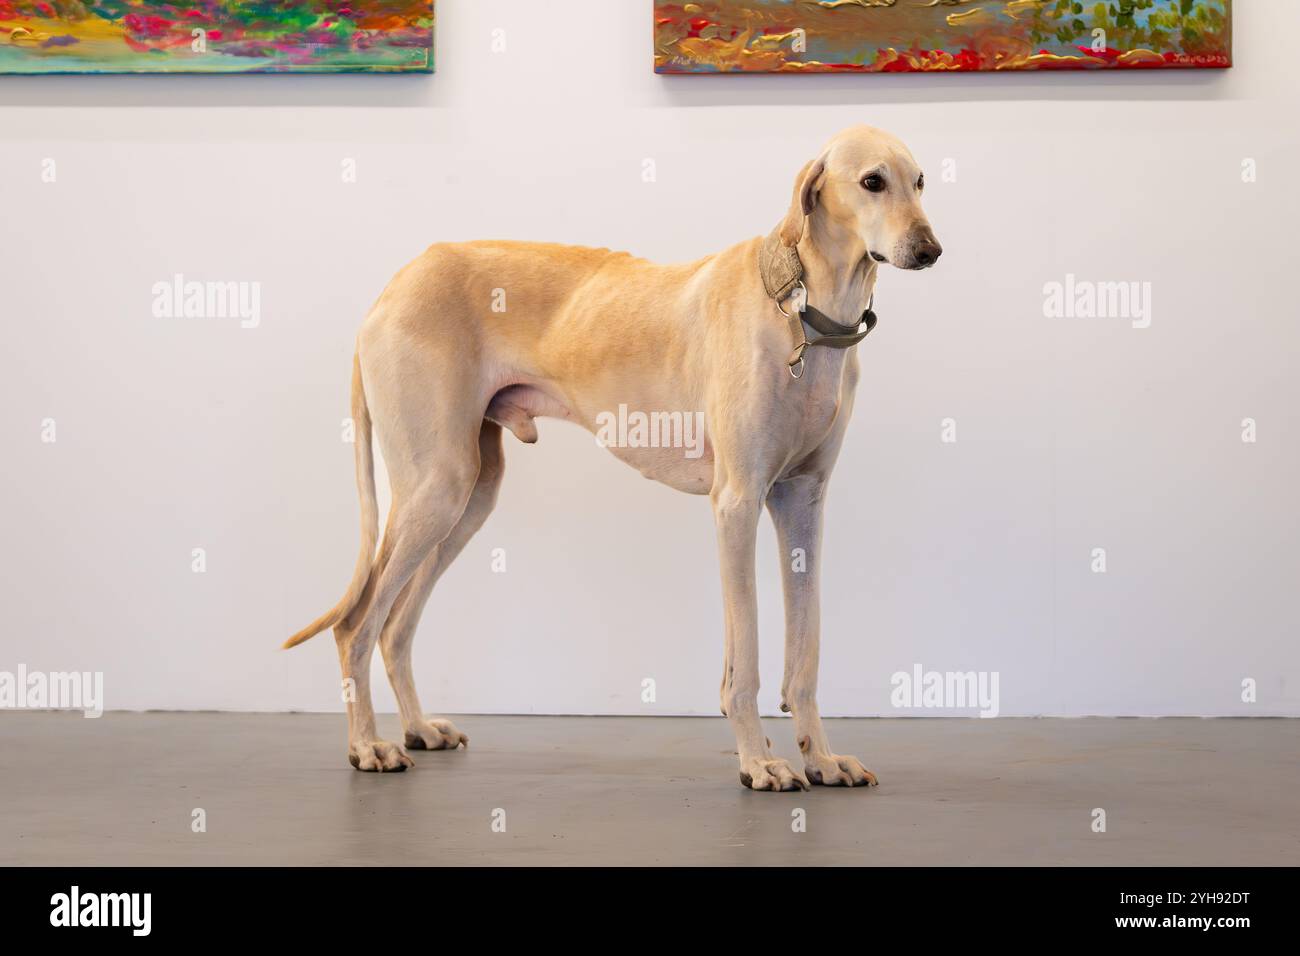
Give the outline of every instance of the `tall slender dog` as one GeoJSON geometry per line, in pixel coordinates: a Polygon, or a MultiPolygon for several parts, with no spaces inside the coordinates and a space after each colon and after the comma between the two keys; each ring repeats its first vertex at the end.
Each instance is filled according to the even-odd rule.
{"type": "Polygon", "coordinates": [[[880,263],[916,270],[933,265],[942,251],[922,210],[923,174],[905,145],[886,132],[863,126],[842,131],[798,173],[788,211],[774,232],[688,264],[660,265],[609,250],[515,242],[436,244],[398,273],[369,312],[358,334],[351,384],[363,540],[353,579],[337,606],[285,642],[288,648],[333,625],[343,677],[355,683],[348,710],[350,763],[363,771],[400,771],[413,764],[405,749],[453,749],[469,741],[451,722],[424,716],[410,671],[412,638],[430,590],[494,507],[503,474],[502,429],[533,443],[539,415],[569,420],[592,430],[611,409],[703,411],[706,437],[702,452],[691,457],[672,447],[611,447],[612,452],[647,476],[680,490],[710,496],[716,524],[725,610],[725,643],[721,703],[737,737],[741,783],[760,791],[805,789],[812,783],[861,787],[877,781],[857,758],[832,752],[815,702],[819,652],[819,553],[826,488],[850,418],[859,371],[855,344],[875,323],[869,308],[880,263]],[[799,574],[783,559],[786,630],[782,709],[791,712],[804,772],[773,754],[759,719],[758,619],[755,577],[756,532],[764,505],[772,516],[783,556],[801,547],[808,566],[799,574]],[[378,738],[369,686],[370,661],[377,641],[401,710],[405,747],[378,738]],[[372,421],[389,473],[393,499],[382,543],[376,554],[378,520],[371,445],[372,421]],[[491,308],[503,289],[508,297],[509,322],[491,308]]]}

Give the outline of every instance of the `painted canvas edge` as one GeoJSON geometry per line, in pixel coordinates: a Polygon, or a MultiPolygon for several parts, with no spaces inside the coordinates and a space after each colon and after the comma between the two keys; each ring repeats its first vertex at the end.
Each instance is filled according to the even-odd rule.
{"type": "Polygon", "coordinates": [[[436,73],[436,47],[437,41],[436,0],[429,0],[430,11],[435,17],[430,29],[430,40],[425,64],[420,66],[298,67],[290,68],[259,67],[236,70],[182,69],[159,68],[153,69],[93,70],[62,70],[56,69],[8,70],[0,67],[0,79],[8,77],[55,76],[221,76],[314,75],[417,74],[430,75],[436,73]]]}

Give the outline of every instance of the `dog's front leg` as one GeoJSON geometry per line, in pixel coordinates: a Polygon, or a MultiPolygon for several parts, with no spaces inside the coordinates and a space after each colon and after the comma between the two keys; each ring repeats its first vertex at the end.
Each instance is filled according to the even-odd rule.
{"type": "Polygon", "coordinates": [[[742,783],[756,790],[791,790],[808,788],[808,781],[786,761],[773,755],[763,732],[757,706],[759,683],[755,555],[757,526],[762,508],[762,494],[732,485],[725,485],[713,491],[712,500],[718,536],[726,634],[726,648],[722,697],[725,712],[736,734],[742,783]]]}
{"type": "Polygon", "coordinates": [[[802,475],[774,485],[767,502],[777,533],[783,578],[786,616],[785,666],[782,687],[782,710],[792,712],[798,746],[803,755],[807,778],[816,784],[853,786],[876,785],[876,779],[856,757],[834,754],[829,747],[816,700],[819,659],[820,621],[819,576],[825,477],[817,475],[802,475]]]}

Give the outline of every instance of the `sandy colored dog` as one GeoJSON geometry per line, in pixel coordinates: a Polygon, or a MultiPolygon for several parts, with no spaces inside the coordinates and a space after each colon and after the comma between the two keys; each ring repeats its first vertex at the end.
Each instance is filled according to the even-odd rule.
{"type": "MultiPolygon", "coordinates": [[[[538,415],[571,420],[595,432],[598,418],[623,405],[636,410],[703,410],[706,424],[703,453],[689,458],[673,447],[611,447],[612,452],[647,476],[680,490],[710,496],[716,523],[725,609],[725,645],[721,703],[737,737],[741,781],[757,790],[792,790],[813,783],[854,786],[877,782],[857,759],[831,751],[815,698],[819,651],[819,551],[826,486],[849,421],[859,372],[856,349],[808,348],[801,378],[789,371],[793,332],[759,277],[759,237],[689,264],[660,265],[609,250],[515,242],[435,244],[396,275],[367,316],[358,335],[351,388],[363,541],[353,580],[338,605],[286,642],[288,648],[333,625],[343,676],[356,682],[348,708],[350,762],[361,771],[399,771],[413,764],[403,747],[378,738],[369,686],[370,661],[377,641],[397,698],[408,749],[455,748],[469,740],[450,721],[426,718],[415,691],[410,662],[413,633],[433,586],[492,510],[503,475],[502,428],[526,442],[536,441],[538,415]],[[786,630],[782,709],[792,712],[804,773],[773,754],[759,719],[758,619],[755,576],[756,532],[764,505],[772,515],[783,555],[803,548],[808,568],[799,574],[784,560],[786,630]],[[373,423],[390,476],[392,504],[379,553],[370,429],[373,423]],[[494,290],[508,290],[509,322],[492,312],[494,290]]],[[[797,176],[788,212],[779,227],[780,242],[798,251],[809,305],[850,329],[871,299],[879,262],[911,270],[928,267],[942,254],[921,207],[923,174],[905,145],[885,132],[861,125],[838,134],[797,176]]]]}

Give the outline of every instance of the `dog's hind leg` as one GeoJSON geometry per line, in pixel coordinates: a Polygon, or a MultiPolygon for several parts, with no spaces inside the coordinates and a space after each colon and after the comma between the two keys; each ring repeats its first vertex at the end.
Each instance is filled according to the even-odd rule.
{"type": "Polygon", "coordinates": [[[468,738],[448,720],[424,716],[414,683],[411,666],[412,643],[421,613],[437,581],[490,514],[495,504],[504,472],[501,426],[484,420],[479,436],[480,472],[464,513],[450,533],[424,561],[398,597],[380,638],[380,645],[389,679],[396,695],[404,731],[404,745],[410,749],[454,749],[463,744],[468,746],[468,738]]]}
{"type": "Polygon", "coordinates": [[[335,630],[341,669],[348,694],[349,760],[359,771],[400,771],[413,763],[400,746],[378,738],[369,684],[373,650],[398,597],[421,566],[460,521],[480,474],[479,435],[482,412],[466,409],[463,397],[479,389],[473,367],[452,363],[412,345],[382,328],[369,338],[363,328],[359,352],[368,404],[389,476],[392,503],[384,536],[359,602],[335,630]]]}
{"type": "Polygon", "coordinates": [[[401,748],[378,737],[369,685],[371,659],[377,639],[398,596],[419,568],[460,519],[477,476],[478,465],[476,451],[470,448],[463,459],[450,451],[443,463],[411,492],[400,496],[395,485],[394,500],[381,549],[360,605],[335,630],[342,674],[348,688],[349,760],[355,768],[365,771],[391,771],[404,769],[413,764],[401,748]]]}

